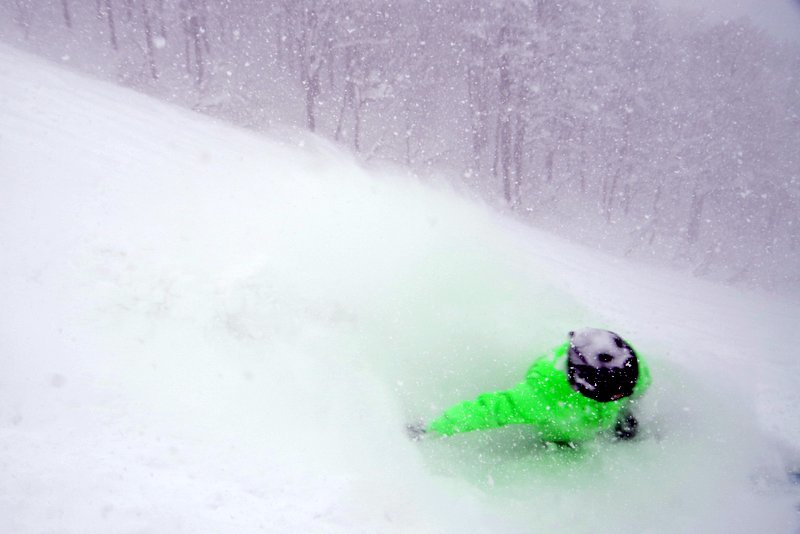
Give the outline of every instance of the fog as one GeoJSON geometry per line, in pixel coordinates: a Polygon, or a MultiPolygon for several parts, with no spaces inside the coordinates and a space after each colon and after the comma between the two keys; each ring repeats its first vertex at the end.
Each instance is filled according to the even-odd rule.
{"type": "Polygon", "coordinates": [[[667,13],[658,1],[574,0],[547,2],[453,0],[449,2],[158,0],[1,0],[0,39],[69,66],[248,128],[291,136],[295,130],[309,130],[347,147],[368,165],[402,167],[423,181],[443,181],[531,224],[618,255],[676,267],[712,279],[797,293],[800,267],[800,50],[794,41],[743,18],[702,18],[692,13],[667,13]]]}
{"type": "Polygon", "coordinates": [[[794,42],[800,42],[800,3],[796,0],[661,0],[662,4],[668,8],[699,11],[702,15],[717,23],[743,17],[748,17],[758,26],[779,39],[794,42]]]}

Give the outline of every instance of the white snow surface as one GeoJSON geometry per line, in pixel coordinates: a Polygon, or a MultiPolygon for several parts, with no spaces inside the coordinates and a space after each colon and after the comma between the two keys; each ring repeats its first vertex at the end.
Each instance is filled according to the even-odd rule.
{"type": "Polygon", "coordinates": [[[800,492],[786,472],[797,468],[800,427],[796,341],[800,304],[779,297],[722,287],[599,254],[527,228],[455,194],[388,171],[369,171],[320,139],[298,133],[279,141],[222,124],[118,87],[85,78],[3,46],[0,55],[0,532],[124,533],[382,532],[798,532],[800,492]],[[403,434],[406,422],[428,420],[452,403],[516,383],[536,355],[564,341],[569,330],[586,326],[612,329],[631,341],[652,367],[654,385],[637,409],[643,431],[637,441],[616,444],[604,437],[573,450],[544,448],[522,427],[412,442],[403,434]]]}

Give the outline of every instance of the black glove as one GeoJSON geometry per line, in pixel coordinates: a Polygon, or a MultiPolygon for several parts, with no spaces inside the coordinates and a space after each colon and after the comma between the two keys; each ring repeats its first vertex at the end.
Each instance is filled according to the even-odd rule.
{"type": "Polygon", "coordinates": [[[614,431],[615,436],[619,440],[628,440],[633,438],[637,435],[638,427],[638,422],[631,412],[624,410],[619,415],[614,431]]]}
{"type": "Polygon", "coordinates": [[[406,424],[406,433],[409,438],[413,441],[420,441],[425,436],[427,432],[426,425],[422,422],[406,424]]]}

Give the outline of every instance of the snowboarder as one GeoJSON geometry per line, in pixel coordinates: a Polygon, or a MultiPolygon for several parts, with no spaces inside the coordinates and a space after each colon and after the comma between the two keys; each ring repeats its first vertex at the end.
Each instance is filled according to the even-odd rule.
{"type": "Polygon", "coordinates": [[[606,330],[588,328],[569,333],[567,342],[555,348],[551,353],[536,360],[527,372],[524,381],[508,390],[481,394],[475,400],[462,402],[450,408],[428,425],[409,425],[409,433],[414,440],[427,433],[446,436],[469,431],[495,428],[512,424],[531,424],[536,436],[546,442],[569,445],[588,440],[602,432],[613,430],[617,439],[630,439],[636,435],[638,424],[631,411],[632,401],[643,393],[651,382],[647,367],[631,346],[618,335],[606,330]]]}

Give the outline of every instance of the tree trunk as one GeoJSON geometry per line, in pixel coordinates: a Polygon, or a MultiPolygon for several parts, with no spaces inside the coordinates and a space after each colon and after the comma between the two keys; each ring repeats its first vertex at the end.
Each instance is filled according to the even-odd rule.
{"type": "Polygon", "coordinates": [[[515,202],[519,203],[521,198],[521,186],[523,178],[524,168],[524,146],[526,134],[526,125],[522,117],[517,116],[514,140],[513,155],[513,160],[514,166],[513,170],[514,180],[514,192],[515,202]]]}
{"type": "Polygon", "coordinates": [[[479,175],[482,167],[481,163],[483,152],[488,144],[488,115],[486,91],[486,77],[485,54],[482,43],[473,38],[471,44],[472,59],[480,63],[470,65],[467,70],[467,83],[469,106],[471,110],[472,169],[473,174],[479,175]]]}
{"type": "Polygon", "coordinates": [[[16,0],[16,15],[15,20],[18,25],[22,28],[24,36],[27,41],[30,37],[30,30],[32,13],[29,3],[24,0],[16,0]]]}
{"type": "Polygon", "coordinates": [[[159,76],[156,64],[154,44],[154,37],[152,29],[150,13],[147,4],[148,0],[141,0],[142,12],[145,34],[147,55],[150,72],[153,79],[157,80],[159,76]]]}
{"type": "Polygon", "coordinates": [[[159,28],[159,36],[165,39],[167,38],[167,33],[165,19],[165,5],[164,7],[165,0],[157,0],[157,8],[159,28]]]}
{"type": "Polygon", "coordinates": [[[195,61],[196,69],[196,77],[195,79],[196,85],[199,89],[203,84],[205,73],[205,67],[201,31],[201,26],[196,16],[191,19],[194,21],[193,27],[195,61]]]}
{"type": "Polygon", "coordinates": [[[361,149],[360,144],[361,127],[362,123],[361,113],[362,105],[358,105],[355,110],[354,125],[353,142],[354,150],[359,153],[361,149]]]}
{"type": "Polygon", "coordinates": [[[354,97],[355,89],[353,79],[353,46],[348,46],[345,50],[345,57],[344,62],[345,66],[344,79],[345,81],[343,91],[341,106],[334,137],[336,141],[340,141],[343,132],[344,124],[344,117],[348,107],[354,108],[354,97]]]}
{"type": "Polygon", "coordinates": [[[578,162],[579,168],[578,170],[579,174],[579,188],[581,194],[585,194],[587,190],[587,173],[586,169],[587,163],[587,159],[585,145],[585,135],[583,131],[579,135],[580,142],[579,143],[579,153],[578,162]]]}
{"type": "Polygon", "coordinates": [[[119,48],[118,45],[114,15],[113,11],[112,0],[104,0],[104,14],[106,19],[108,23],[109,31],[109,39],[113,50],[118,51],[119,48]]]}
{"type": "Polygon", "coordinates": [[[62,0],[62,12],[65,24],[69,29],[72,29],[72,21],[71,12],[69,7],[68,0],[62,0]]]}
{"type": "Polygon", "coordinates": [[[614,197],[616,196],[619,179],[619,172],[615,171],[613,174],[604,199],[604,204],[603,208],[605,217],[607,222],[611,222],[613,209],[614,197]]]}
{"type": "Polygon", "coordinates": [[[405,148],[405,162],[409,167],[412,163],[412,159],[411,140],[413,130],[413,126],[410,122],[408,116],[406,116],[405,123],[405,138],[404,142],[405,148]]]}
{"type": "Polygon", "coordinates": [[[313,132],[316,128],[315,105],[320,92],[320,51],[315,49],[317,44],[314,40],[317,36],[318,26],[318,15],[316,11],[316,3],[312,3],[310,7],[306,8],[303,14],[303,26],[300,36],[300,64],[301,83],[305,92],[306,123],[309,130],[313,132]]]}
{"type": "Polygon", "coordinates": [[[699,241],[701,230],[704,203],[708,194],[709,193],[699,193],[695,191],[692,196],[689,215],[689,221],[687,227],[687,241],[689,245],[694,245],[699,241]]]}
{"type": "Polygon", "coordinates": [[[554,177],[554,168],[555,152],[555,148],[552,147],[548,149],[545,159],[546,183],[552,184],[554,177]]]}
{"type": "Polygon", "coordinates": [[[315,131],[316,124],[315,113],[315,104],[320,91],[319,82],[319,74],[318,71],[310,74],[305,81],[304,85],[305,87],[306,112],[307,126],[310,131],[315,131]]]}
{"type": "MultiPolygon", "coordinates": [[[[503,185],[504,198],[509,206],[513,205],[512,186],[510,173],[511,165],[511,125],[510,108],[511,92],[510,61],[508,51],[501,54],[499,69],[499,82],[498,123],[496,148],[500,174],[503,185]]],[[[508,39],[508,27],[502,27],[500,34],[500,47],[504,46],[508,39]]]]}
{"type": "MultiPolygon", "coordinates": [[[[133,16],[133,12],[134,8],[133,4],[133,0],[126,0],[124,1],[125,13],[125,20],[126,22],[130,22],[132,20],[133,16]]],[[[141,0],[142,2],[147,1],[145,0],[141,0]]]]}

